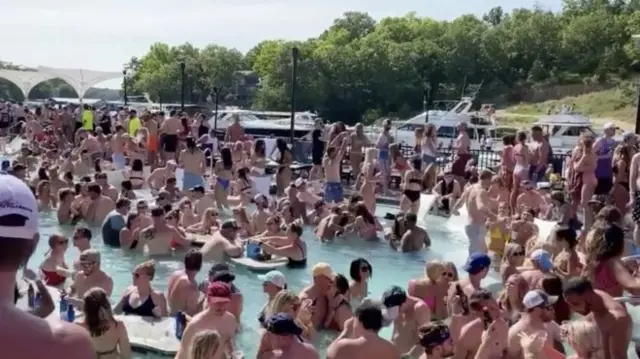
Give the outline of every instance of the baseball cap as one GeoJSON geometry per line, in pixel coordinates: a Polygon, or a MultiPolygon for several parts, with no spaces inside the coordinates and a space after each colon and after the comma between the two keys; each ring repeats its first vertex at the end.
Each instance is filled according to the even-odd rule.
{"type": "Polygon", "coordinates": [[[610,122],[609,122],[605,124],[604,123],[603,129],[605,130],[616,129],[616,125],[614,123],[610,122]]]}
{"type": "Polygon", "coordinates": [[[636,136],[633,132],[627,131],[625,131],[622,136],[624,141],[627,141],[632,139],[636,136]]]}
{"type": "Polygon", "coordinates": [[[523,304],[526,309],[532,309],[540,306],[547,307],[553,305],[558,300],[558,296],[549,296],[541,290],[531,290],[527,292],[523,298],[523,304]]]}
{"type": "Polygon", "coordinates": [[[272,284],[279,288],[284,288],[286,285],[286,280],[284,275],[281,271],[274,270],[262,275],[258,275],[257,278],[263,282],[267,282],[272,284]]]}
{"type": "Polygon", "coordinates": [[[302,340],[300,336],[302,334],[302,330],[296,323],[293,317],[288,313],[284,313],[276,313],[270,316],[265,322],[265,327],[267,331],[273,334],[284,336],[288,335],[291,336],[295,336],[302,340]]]}
{"type": "Polygon", "coordinates": [[[550,189],[551,187],[551,183],[549,182],[538,182],[537,184],[537,188],[540,189],[550,189]]]}
{"type": "Polygon", "coordinates": [[[464,266],[464,270],[470,274],[476,274],[485,269],[491,266],[491,258],[486,254],[479,252],[475,252],[470,255],[467,260],[464,266]]]}
{"type": "Polygon", "coordinates": [[[334,277],[334,273],[330,265],[326,263],[322,262],[320,262],[313,266],[312,271],[312,276],[314,277],[323,276],[331,279],[334,277]]]}
{"type": "Polygon", "coordinates": [[[238,230],[239,228],[234,220],[227,220],[223,222],[220,228],[223,229],[231,229],[238,230]]]}
{"type": "Polygon", "coordinates": [[[16,177],[6,173],[0,173],[0,182],[3,186],[0,186],[0,217],[12,216],[18,219],[18,223],[14,226],[0,226],[0,232],[4,238],[12,238],[33,239],[38,232],[38,206],[34,194],[27,185],[23,181],[16,177]]]}
{"type": "Polygon", "coordinates": [[[407,295],[405,291],[401,287],[397,286],[393,286],[388,289],[382,294],[382,304],[387,308],[396,307],[401,305],[407,300],[407,295]]]}
{"type": "Polygon", "coordinates": [[[552,269],[553,265],[549,254],[546,250],[542,249],[536,249],[531,253],[530,258],[532,261],[536,261],[539,265],[543,271],[549,271],[552,269]]]}
{"type": "Polygon", "coordinates": [[[217,303],[223,303],[231,301],[231,286],[227,283],[221,282],[217,281],[219,282],[214,282],[210,283],[207,290],[207,295],[210,302],[217,303]]]}
{"type": "Polygon", "coordinates": [[[230,267],[227,263],[224,263],[220,262],[222,263],[217,263],[213,264],[208,273],[209,277],[214,277],[217,273],[226,271],[231,272],[231,268],[230,267]]]}

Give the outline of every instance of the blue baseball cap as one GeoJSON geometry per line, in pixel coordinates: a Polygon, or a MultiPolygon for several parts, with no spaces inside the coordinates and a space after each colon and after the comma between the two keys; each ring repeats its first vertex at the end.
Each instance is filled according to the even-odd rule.
{"type": "Polygon", "coordinates": [[[537,249],[532,252],[530,256],[530,260],[537,262],[541,270],[545,272],[549,271],[553,268],[553,264],[551,260],[550,255],[546,250],[542,249],[537,249]]]}
{"type": "Polygon", "coordinates": [[[470,255],[467,260],[464,266],[464,270],[470,274],[476,274],[485,269],[490,267],[491,263],[491,258],[487,254],[479,252],[475,252],[470,255]]]}
{"type": "Polygon", "coordinates": [[[278,335],[285,336],[289,335],[292,336],[297,336],[301,341],[300,335],[302,334],[302,330],[296,323],[293,317],[289,314],[280,312],[272,315],[265,321],[265,327],[268,332],[278,335]]]}

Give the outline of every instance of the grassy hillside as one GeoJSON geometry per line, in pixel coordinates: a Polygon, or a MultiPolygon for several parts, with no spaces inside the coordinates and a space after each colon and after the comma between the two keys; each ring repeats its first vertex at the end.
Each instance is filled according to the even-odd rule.
{"type": "Polygon", "coordinates": [[[622,128],[629,129],[633,129],[635,125],[635,113],[636,89],[633,84],[627,83],[610,90],[595,92],[574,97],[567,97],[560,100],[552,100],[539,103],[523,104],[512,106],[497,112],[498,119],[501,124],[513,126],[520,126],[524,127],[535,121],[538,116],[546,114],[550,108],[559,109],[563,105],[569,106],[574,103],[576,111],[580,112],[590,117],[594,123],[600,124],[612,121],[622,128]]]}

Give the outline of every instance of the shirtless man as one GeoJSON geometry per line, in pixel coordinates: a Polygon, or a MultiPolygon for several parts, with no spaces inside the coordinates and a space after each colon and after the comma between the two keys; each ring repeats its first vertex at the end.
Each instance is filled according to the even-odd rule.
{"type": "Polygon", "coordinates": [[[553,306],[558,298],[549,296],[541,290],[530,290],[523,298],[523,303],[525,311],[521,315],[520,319],[512,326],[508,330],[508,349],[506,359],[523,359],[523,349],[521,343],[520,333],[532,335],[537,332],[543,331],[548,333],[546,347],[553,348],[554,337],[559,337],[560,331],[551,329],[559,327],[553,323],[554,317],[553,306]]]}
{"type": "Polygon", "coordinates": [[[296,322],[295,318],[288,313],[277,313],[266,319],[265,326],[270,338],[273,349],[271,355],[265,357],[271,359],[297,359],[301,358],[310,359],[321,359],[318,352],[311,343],[306,342],[301,338],[302,330],[296,322]]]}
{"type": "Polygon", "coordinates": [[[391,240],[389,242],[390,246],[396,250],[400,249],[404,253],[418,251],[425,247],[430,247],[431,243],[430,238],[426,231],[418,226],[417,225],[417,216],[413,213],[406,213],[404,222],[406,230],[399,242],[391,240]]]}
{"type": "Polygon", "coordinates": [[[230,142],[234,143],[243,139],[245,134],[244,129],[240,123],[240,119],[238,115],[234,114],[233,117],[233,123],[229,126],[227,128],[224,139],[224,142],[230,142]]]}
{"type": "Polygon", "coordinates": [[[184,261],[185,269],[176,271],[169,276],[167,287],[167,295],[169,314],[172,316],[181,311],[190,316],[195,316],[200,310],[198,283],[195,278],[199,271],[201,270],[203,257],[201,252],[195,249],[191,249],[185,254],[184,261]]]}
{"type": "Polygon", "coordinates": [[[399,359],[400,355],[394,344],[378,335],[379,332],[383,326],[384,321],[381,306],[367,300],[355,309],[355,317],[347,320],[341,333],[331,344],[327,349],[327,359],[368,359],[372,358],[387,359],[399,359]]]}
{"type": "Polygon", "coordinates": [[[121,124],[115,125],[115,134],[113,134],[110,145],[112,154],[112,162],[116,170],[122,170],[126,168],[125,148],[127,140],[125,137],[126,132],[124,128],[121,124]]]}
{"type": "Polygon", "coordinates": [[[239,228],[233,220],[226,220],[221,226],[219,230],[212,234],[212,238],[205,243],[201,249],[204,261],[212,261],[223,262],[226,256],[233,258],[240,258],[244,254],[242,245],[235,242],[239,228]]]}
{"type": "Polygon", "coordinates": [[[491,259],[486,253],[473,253],[468,258],[463,268],[468,274],[468,278],[459,280],[459,281],[449,286],[447,297],[447,307],[450,315],[452,315],[451,332],[455,343],[459,337],[462,327],[467,323],[475,319],[469,310],[467,298],[477,290],[481,288],[481,282],[487,275],[491,266],[491,259]],[[460,308],[463,313],[455,313],[456,308],[460,308]],[[459,290],[463,292],[459,295],[459,290]]]}
{"type": "Polygon", "coordinates": [[[543,278],[546,273],[550,273],[553,269],[553,263],[550,255],[546,250],[542,249],[537,249],[530,253],[530,257],[532,268],[529,270],[525,270],[520,273],[525,280],[528,284],[530,288],[539,288],[543,278]]]}
{"type": "Polygon", "coordinates": [[[190,136],[186,138],[186,149],[181,151],[179,162],[181,168],[183,168],[183,182],[182,191],[186,191],[196,186],[200,186],[204,185],[204,176],[206,168],[206,159],[203,151],[196,147],[195,139],[190,136]]]}
{"type": "Polygon", "coordinates": [[[147,141],[147,145],[148,163],[153,171],[156,167],[159,148],[159,129],[157,117],[160,117],[160,121],[164,120],[163,115],[158,114],[154,114],[149,116],[145,116],[143,125],[147,130],[148,134],[147,141]]]}
{"type": "Polygon", "coordinates": [[[468,213],[469,222],[465,227],[465,231],[469,241],[468,253],[480,252],[487,253],[487,248],[485,240],[487,220],[495,221],[497,217],[491,210],[491,201],[488,195],[488,190],[491,184],[492,172],[488,170],[483,170],[480,174],[478,183],[470,186],[463,194],[452,213],[457,215],[457,210],[465,203],[468,213]]]}
{"type": "Polygon", "coordinates": [[[627,350],[631,341],[632,331],[632,319],[629,313],[623,305],[613,300],[611,296],[606,293],[599,290],[595,290],[587,279],[583,277],[575,277],[568,280],[564,287],[563,293],[566,301],[572,310],[594,321],[600,329],[601,333],[605,359],[627,359],[627,350]]]}
{"type": "Polygon", "coordinates": [[[252,199],[256,206],[256,210],[250,215],[250,221],[253,227],[252,233],[260,234],[267,230],[267,222],[271,214],[269,210],[269,201],[267,197],[263,194],[258,194],[252,199]]]}
{"type": "Polygon", "coordinates": [[[544,180],[551,155],[552,155],[552,151],[547,139],[544,135],[541,127],[536,125],[531,128],[531,135],[533,142],[528,145],[532,155],[530,159],[531,166],[530,169],[530,178],[534,185],[544,180]]]}
{"type": "Polygon", "coordinates": [[[452,172],[458,182],[463,185],[466,183],[465,178],[465,174],[467,162],[472,158],[471,154],[469,153],[470,147],[470,140],[467,131],[467,123],[461,122],[458,126],[458,130],[459,134],[452,144],[455,157],[452,166],[452,172]]]}
{"type": "Polygon", "coordinates": [[[325,171],[325,189],[324,198],[326,203],[339,203],[344,199],[341,178],[341,163],[346,151],[347,144],[349,139],[347,130],[339,135],[333,142],[337,142],[340,146],[338,150],[334,147],[329,147],[323,160],[323,167],[325,171]]]}
{"type": "Polygon", "coordinates": [[[447,325],[440,321],[434,321],[419,328],[419,345],[423,348],[424,352],[420,355],[419,359],[435,359],[448,358],[454,356],[454,347],[451,333],[447,325]]]}
{"type": "Polygon", "coordinates": [[[115,202],[108,197],[102,194],[102,189],[99,184],[93,183],[88,185],[88,199],[83,202],[81,209],[82,214],[84,219],[90,223],[101,225],[103,221],[110,212],[115,209],[115,202]]]}
{"type": "Polygon", "coordinates": [[[208,308],[192,317],[184,330],[180,346],[176,355],[175,359],[185,359],[189,358],[190,349],[193,338],[198,332],[209,329],[217,331],[220,334],[221,346],[226,349],[225,352],[231,354],[234,350],[233,343],[238,327],[238,323],[234,315],[228,312],[227,308],[232,296],[230,285],[222,282],[214,282],[209,284],[207,291],[208,308]]]}
{"type": "Polygon", "coordinates": [[[109,197],[114,203],[118,200],[119,193],[117,189],[113,186],[108,183],[108,177],[106,173],[96,173],[94,177],[95,181],[101,186],[102,192],[105,196],[109,197]]]}
{"type": "Polygon", "coordinates": [[[100,265],[100,251],[93,249],[89,249],[82,252],[80,256],[80,263],[81,271],[76,272],[73,283],[71,285],[69,296],[75,306],[82,308],[84,294],[93,287],[98,287],[103,289],[109,298],[113,289],[113,281],[111,277],[101,270],[100,265]]]}
{"type": "Polygon", "coordinates": [[[523,209],[529,208],[533,210],[536,218],[538,213],[546,213],[548,208],[547,202],[540,192],[536,190],[533,182],[526,180],[521,182],[521,187],[522,191],[518,196],[516,200],[516,211],[518,214],[522,213],[523,209]]]}
{"type": "Polygon", "coordinates": [[[96,160],[102,159],[102,149],[100,143],[97,138],[91,135],[88,131],[82,129],[78,131],[78,136],[81,142],[79,148],[80,153],[85,150],[88,152],[92,164],[94,164],[96,160]]]}
{"type": "Polygon", "coordinates": [[[311,321],[316,329],[321,329],[324,323],[329,307],[330,300],[327,298],[327,294],[333,284],[334,277],[335,275],[330,265],[326,263],[317,263],[312,269],[312,276],[313,280],[312,284],[306,287],[300,292],[299,297],[302,301],[308,299],[312,300],[313,306],[311,321]]]}
{"type": "Polygon", "coordinates": [[[176,154],[178,147],[178,134],[182,130],[182,126],[180,120],[176,115],[176,110],[171,110],[169,118],[164,120],[161,125],[159,130],[160,136],[164,137],[163,138],[163,142],[162,155],[164,161],[173,160],[177,161],[176,154]]]}
{"type": "Polygon", "coordinates": [[[2,236],[0,243],[0,315],[3,319],[0,328],[0,345],[9,358],[17,356],[22,359],[84,359],[96,356],[94,344],[87,330],[75,324],[58,320],[50,321],[39,318],[32,314],[18,309],[15,305],[14,298],[17,274],[19,267],[26,263],[37,246],[38,236],[38,206],[34,195],[25,183],[10,175],[0,173],[0,183],[4,183],[0,190],[0,196],[7,205],[0,209],[0,232],[2,236]]]}
{"type": "Polygon", "coordinates": [[[174,177],[177,167],[177,163],[173,160],[167,160],[165,167],[160,167],[155,169],[148,178],[147,181],[148,186],[152,189],[159,190],[163,187],[167,178],[174,177]]]}
{"type": "MultiPolygon", "coordinates": [[[[90,159],[89,152],[86,150],[82,150],[80,154],[76,159],[72,161],[72,169],[73,173],[77,176],[85,176],[91,173],[95,169],[90,159]]],[[[72,154],[72,158],[74,157],[72,154]]]]}
{"type": "Polygon", "coordinates": [[[348,221],[348,213],[343,213],[340,208],[334,207],[331,213],[322,219],[320,221],[314,230],[317,239],[324,241],[328,241],[333,240],[337,236],[341,235],[344,231],[344,227],[348,221]]]}
{"type": "Polygon", "coordinates": [[[471,321],[464,325],[460,331],[459,340],[455,341],[456,347],[454,359],[459,359],[474,358],[482,342],[483,334],[488,323],[485,322],[487,315],[493,323],[493,329],[501,333],[502,340],[497,342],[491,347],[492,355],[488,356],[490,358],[501,358],[503,353],[507,348],[507,341],[508,325],[501,317],[501,311],[497,302],[489,291],[484,289],[478,289],[472,293],[469,299],[469,305],[471,321]]]}
{"type": "Polygon", "coordinates": [[[165,219],[165,210],[161,207],[156,207],[151,210],[152,221],[152,225],[141,230],[139,235],[140,237],[141,244],[147,247],[145,253],[150,256],[161,255],[166,255],[172,253],[173,245],[185,247],[189,246],[190,243],[181,232],[174,227],[168,224],[165,219]]]}
{"type": "Polygon", "coordinates": [[[215,207],[215,196],[213,192],[206,193],[204,186],[196,186],[191,188],[190,187],[189,196],[194,204],[194,213],[198,214],[201,218],[202,215],[208,208],[215,207]]]}
{"type": "Polygon", "coordinates": [[[418,342],[418,328],[430,322],[431,314],[429,307],[421,299],[407,295],[403,289],[397,286],[394,286],[384,292],[382,296],[382,303],[386,309],[387,319],[393,322],[393,327],[392,340],[396,347],[403,357],[418,358],[422,352],[418,342]]]}

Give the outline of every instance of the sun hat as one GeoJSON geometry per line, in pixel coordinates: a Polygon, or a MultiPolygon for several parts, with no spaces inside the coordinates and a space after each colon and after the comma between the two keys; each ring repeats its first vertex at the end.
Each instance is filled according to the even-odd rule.
{"type": "Polygon", "coordinates": [[[0,187],[0,217],[13,216],[18,219],[17,223],[13,226],[0,226],[0,232],[2,237],[9,238],[34,239],[38,232],[38,220],[39,218],[37,202],[33,193],[27,185],[20,179],[5,172],[0,173],[0,183],[3,183],[0,187]]]}

